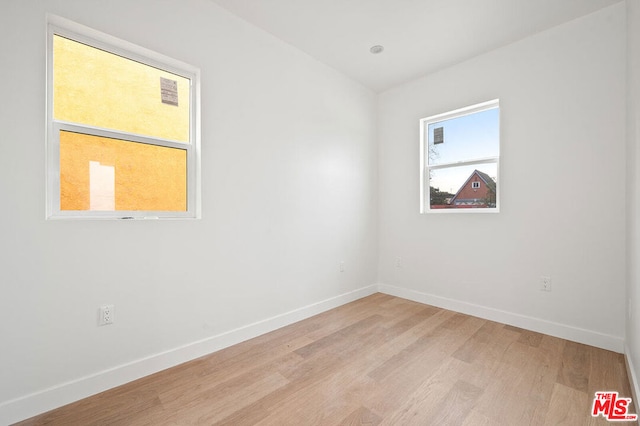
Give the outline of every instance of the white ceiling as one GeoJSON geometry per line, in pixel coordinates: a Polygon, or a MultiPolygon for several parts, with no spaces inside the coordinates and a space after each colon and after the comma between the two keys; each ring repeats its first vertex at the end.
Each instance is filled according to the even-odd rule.
{"type": "Polygon", "coordinates": [[[376,91],[382,91],[404,82],[459,62],[616,3],[623,0],[211,0],[219,5],[376,91]],[[382,54],[374,55],[369,52],[370,47],[379,44],[386,48],[382,54]]]}

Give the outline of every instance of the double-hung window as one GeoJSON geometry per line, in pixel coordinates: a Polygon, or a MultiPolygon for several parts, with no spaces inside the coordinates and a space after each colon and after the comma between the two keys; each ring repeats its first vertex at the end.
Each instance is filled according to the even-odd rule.
{"type": "Polygon", "coordinates": [[[499,170],[500,146],[499,101],[493,100],[486,102],[425,118],[420,120],[421,148],[421,213],[434,212],[497,212],[499,208],[499,170]]]}
{"type": "Polygon", "coordinates": [[[198,102],[199,70],[178,61],[57,17],[49,17],[47,71],[47,218],[199,218],[199,107],[198,102]]]}

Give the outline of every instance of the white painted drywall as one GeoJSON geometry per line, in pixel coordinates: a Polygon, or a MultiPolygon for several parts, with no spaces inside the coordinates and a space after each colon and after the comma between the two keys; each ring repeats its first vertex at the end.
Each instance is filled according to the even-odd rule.
{"type": "Polygon", "coordinates": [[[627,303],[626,312],[625,347],[628,366],[632,380],[635,393],[634,398],[637,407],[640,394],[640,264],[638,258],[640,243],[640,217],[638,217],[640,197],[640,175],[637,168],[640,163],[640,150],[637,146],[640,142],[640,17],[640,2],[636,0],[627,0],[627,148],[627,245],[627,286],[626,291],[627,303]]]}
{"type": "Polygon", "coordinates": [[[401,294],[422,295],[422,300],[430,300],[472,312],[495,313],[494,317],[565,335],[622,350],[624,333],[625,285],[625,4],[621,3],[380,94],[379,99],[379,197],[380,233],[379,282],[401,294]],[[499,214],[419,214],[419,118],[497,98],[501,101],[501,210],[499,214]],[[539,281],[541,275],[552,276],[552,292],[540,292],[539,281]]]}
{"type": "Polygon", "coordinates": [[[374,93],[288,45],[237,18],[207,0],[109,0],[32,0],[2,2],[0,14],[0,79],[3,88],[0,103],[0,200],[0,412],[16,399],[127,364],[366,287],[376,283],[377,243],[377,155],[374,93]],[[202,220],[173,221],[45,221],[45,62],[46,12],[58,15],[199,67],[202,80],[202,220]],[[115,304],[115,325],[97,327],[97,308],[104,303],[115,304]],[[339,262],[345,262],[345,272],[339,272],[339,262]]]}

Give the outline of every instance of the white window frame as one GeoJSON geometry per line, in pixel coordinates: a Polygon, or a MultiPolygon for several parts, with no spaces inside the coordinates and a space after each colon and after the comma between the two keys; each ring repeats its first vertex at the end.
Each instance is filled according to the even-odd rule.
{"type": "Polygon", "coordinates": [[[198,68],[147,49],[54,15],[47,15],[47,90],[46,119],[47,135],[46,139],[47,167],[46,176],[47,182],[46,219],[189,219],[201,217],[200,150],[200,72],[198,68]],[[182,142],[110,129],[99,128],[79,123],[73,123],[53,119],[53,41],[55,34],[186,78],[190,80],[190,97],[189,142],[182,142]],[[187,172],[187,211],[88,211],[64,211],[60,209],[60,143],[59,136],[61,130],[146,144],[186,150],[187,172]]]}
{"type": "Polygon", "coordinates": [[[480,183],[479,181],[475,181],[473,182],[472,183],[472,189],[479,189],[480,187],[480,183]]]}
{"type": "MultiPolygon", "coordinates": [[[[500,209],[500,159],[501,135],[499,134],[499,142],[498,155],[493,157],[478,158],[435,165],[430,165],[428,157],[429,142],[428,137],[428,129],[430,124],[465,116],[492,109],[497,109],[500,115],[500,111],[499,99],[492,100],[424,118],[420,120],[420,214],[431,213],[440,214],[495,213],[499,213],[500,209]],[[495,163],[497,169],[496,184],[496,208],[460,208],[432,209],[430,205],[430,171],[455,167],[488,164],[495,163]]],[[[498,118],[498,126],[500,126],[500,116],[498,118]]]]}

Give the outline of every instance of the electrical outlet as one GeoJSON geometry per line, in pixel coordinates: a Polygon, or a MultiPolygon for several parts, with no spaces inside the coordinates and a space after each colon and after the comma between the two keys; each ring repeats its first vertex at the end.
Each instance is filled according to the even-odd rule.
{"type": "Polygon", "coordinates": [[[396,257],[395,266],[397,268],[402,268],[403,261],[402,257],[396,257]]]}
{"type": "Polygon", "coordinates": [[[114,321],[114,305],[104,305],[99,308],[99,325],[108,325],[113,323],[114,321]]]}
{"type": "Polygon", "coordinates": [[[543,291],[551,292],[551,277],[549,276],[541,276],[540,281],[540,290],[543,291]]]}
{"type": "Polygon", "coordinates": [[[342,260],[339,264],[339,266],[340,272],[344,272],[345,268],[345,262],[343,261],[342,260]]]}

